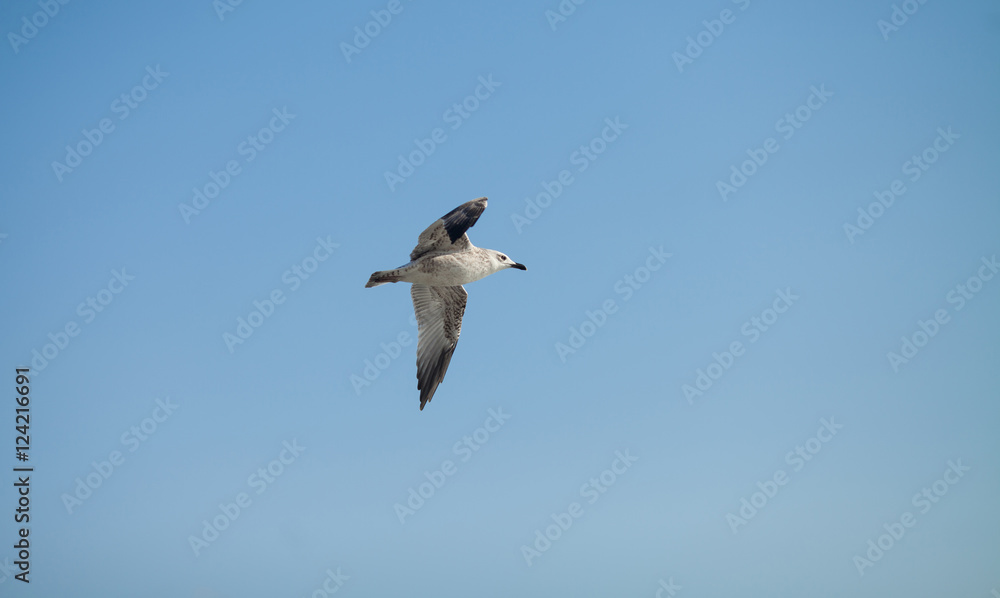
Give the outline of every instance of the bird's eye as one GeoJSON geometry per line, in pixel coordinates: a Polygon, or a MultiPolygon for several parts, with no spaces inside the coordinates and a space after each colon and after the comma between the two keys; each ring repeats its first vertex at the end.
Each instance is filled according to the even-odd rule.
{"type": "Polygon", "coordinates": [[[507,257],[502,255],[501,257],[500,255],[500,259],[503,261],[507,259],[507,257]]]}

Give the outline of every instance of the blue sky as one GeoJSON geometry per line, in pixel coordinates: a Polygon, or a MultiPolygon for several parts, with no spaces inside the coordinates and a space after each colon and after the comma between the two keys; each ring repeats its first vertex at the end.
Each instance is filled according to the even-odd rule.
{"type": "MultiPolygon", "coordinates": [[[[989,596],[998,589],[1000,321],[997,269],[1000,11],[991,3],[766,3],[744,0],[679,5],[586,3],[254,2],[104,3],[100,5],[6,2],[0,10],[5,139],[0,167],[0,261],[5,283],[0,359],[11,382],[17,366],[30,366],[30,580],[17,581],[15,455],[7,453],[0,504],[0,584],[3,594],[159,597],[466,595],[577,596],[989,596]],[[482,195],[491,200],[470,238],[528,266],[470,284],[463,334],[444,383],[422,413],[415,384],[415,328],[406,284],[363,289],[370,272],[402,265],[422,229],[457,205],[482,195]]],[[[4,440],[15,444],[14,402],[8,402],[4,440]]]]}

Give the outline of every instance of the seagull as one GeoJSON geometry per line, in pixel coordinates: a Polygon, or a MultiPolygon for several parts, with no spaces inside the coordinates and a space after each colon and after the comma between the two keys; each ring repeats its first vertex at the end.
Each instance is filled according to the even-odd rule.
{"type": "Polygon", "coordinates": [[[388,283],[411,282],[411,295],[418,324],[417,369],[418,389],[420,393],[420,411],[431,400],[439,384],[443,381],[459,337],[468,294],[462,285],[476,281],[501,270],[511,268],[526,270],[525,265],[517,263],[501,252],[473,246],[466,233],[477,221],[487,206],[487,197],[481,197],[458,206],[433,223],[419,235],[418,242],[410,255],[410,262],[396,269],[374,272],[365,286],[369,288],[388,283]]]}

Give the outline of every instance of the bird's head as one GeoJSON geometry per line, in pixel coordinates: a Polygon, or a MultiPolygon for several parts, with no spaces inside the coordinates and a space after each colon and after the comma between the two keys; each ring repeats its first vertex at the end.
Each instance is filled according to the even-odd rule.
{"type": "Polygon", "coordinates": [[[521,270],[526,270],[526,266],[515,262],[505,254],[496,251],[492,251],[492,255],[497,271],[507,268],[513,268],[521,270]]]}

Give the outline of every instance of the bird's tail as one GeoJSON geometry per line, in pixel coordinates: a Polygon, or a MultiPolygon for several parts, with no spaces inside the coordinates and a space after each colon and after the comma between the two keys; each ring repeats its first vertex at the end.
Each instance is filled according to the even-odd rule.
{"type": "Polygon", "coordinates": [[[388,283],[394,283],[400,281],[399,272],[397,268],[396,270],[378,271],[373,273],[364,288],[369,288],[388,283]]]}

